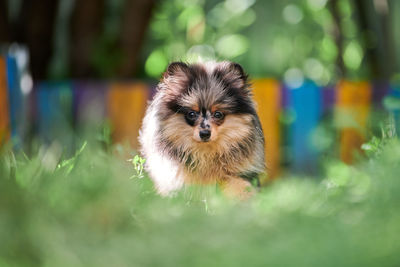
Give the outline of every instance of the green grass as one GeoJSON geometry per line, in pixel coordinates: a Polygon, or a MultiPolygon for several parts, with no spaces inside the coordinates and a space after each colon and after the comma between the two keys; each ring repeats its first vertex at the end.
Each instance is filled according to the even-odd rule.
{"type": "Polygon", "coordinates": [[[325,174],[321,178],[291,177],[281,179],[264,188],[250,201],[238,203],[226,199],[213,188],[205,201],[190,192],[183,193],[173,198],[162,198],[153,192],[152,184],[147,177],[139,178],[136,173],[140,168],[89,143],[72,158],[59,162],[60,149],[54,146],[47,150],[42,150],[34,157],[29,159],[21,155],[14,157],[12,153],[4,151],[0,159],[0,266],[344,266],[397,266],[400,262],[400,142],[392,140],[368,159],[353,167],[331,160],[325,164],[325,174]]]}

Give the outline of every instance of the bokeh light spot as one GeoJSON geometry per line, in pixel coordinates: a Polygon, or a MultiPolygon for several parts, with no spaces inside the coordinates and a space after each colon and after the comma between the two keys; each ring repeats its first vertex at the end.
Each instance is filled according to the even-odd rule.
{"type": "Polygon", "coordinates": [[[298,24],[303,18],[303,13],[301,9],[297,6],[293,4],[289,4],[291,5],[287,5],[283,10],[283,17],[285,20],[287,22],[291,24],[298,24]]]}
{"type": "Polygon", "coordinates": [[[237,22],[241,25],[244,26],[248,26],[254,23],[254,22],[256,18],[256,14],[254,10],[252,9],[247,9],[241,16],[239,21],[237,22]]]}
{"type": "Polygon", "coordinates": [[[296,68],[292,68],[288,70],[287,70],[284,75],[284,80],[288,87],[292,89],[296,89],[300,87],[303,83],[304,81],[304,77],[303,73],[300,69],[296,68]]]}
{"type": "Polygon", "coordinates": [[[235,14],[244,12],[247,9],[256,2],[254,1],[256,0],[226,0],[225,3],[225,7],[230,11],[235,14]]]}
{"type": "Polygon", "coordinates": [[[215,52],[213,48],[209,45],[195,45],[188,50],[186,60],[189,62],[195,62],[211,60],[215,60],[215,52]]]}
{"type": "Polygon", "coordinates": [[[229,58],[233,58],[243,54],[247,51],[249,47],[249,43],[247,38],[241,35],[237,34],[234,34],[230,35],[226,35],[219,39],[216,44],[216,49],[219,54],[223,57],[229,58]]]}
{"type": "Polygon", "coordinates": [[[316,11],[320,10],[325,7],[325,6],[327,2],[327,0],[307,0],[308,5],[311,9],[316,11]]]}
{"type": "Polygon", "coordinates": [[[159,50],[154,50],[150,55],[146,61],[145,66],[145,70],[146,72],[149,76],[158,78],[165,69],[168,63],[168,61],[166,57],[163,52],[159,50]]]}
{"type": "Polygon", "coordinates": [[[305,61],[304,68],[305,74],[313,80],[315,81],[319,81],[322,77],[324,73],[324,68],[320,61],[314,58],[310,58],[305,61]]]}
{"type": "Polygon", "coordinates": [[[31,75],[30,75],[26,73],[22,75],[20,83],[20,87],[23,94],[26,95],[30,93],[33,87],[33,81],[31,75]]]}
{"type": "Polygon", "coordinates": [[[333,60],[337,57],[337,53],[338,53],[336,45],[333,39],[329,36],[325,36],[322,41],[320,46],[321,52],[321,57],[326,60],[328,61],[332,61],[333,60]]]}
{"type": "Polygon", "coordinates": [[[351,41],[346,47],[343,55],[343,59],[346,66],[350,69],[356,70],[356,69],[360,67],[362,60],[363,56],[363,52],[362,48],[358,43],[357,41],[351,41]]]}

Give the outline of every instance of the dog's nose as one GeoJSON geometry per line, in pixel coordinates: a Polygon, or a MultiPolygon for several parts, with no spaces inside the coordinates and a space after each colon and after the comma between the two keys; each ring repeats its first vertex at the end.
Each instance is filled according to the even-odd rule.
{"type": "Polygon", "coordinates": [[[209,139],[211,135],[211,131],[209,130],[201,130],[199,133],[199,135],[202,141],[208,141],[208,139],[209,139]]]}

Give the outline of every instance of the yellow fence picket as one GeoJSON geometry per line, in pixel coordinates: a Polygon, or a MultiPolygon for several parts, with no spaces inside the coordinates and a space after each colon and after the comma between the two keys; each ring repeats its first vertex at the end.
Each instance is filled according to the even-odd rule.
{"type": "Polygon", "coordinates": [[[280,131],[279,118],[281,110],[281,87],[279,81],[271,79],[256,79],[252,81],[253,87],[254,99],[257,104],[257,111],[264,131],[265,141],[265,148],[266,162],[268,170],[268,178],[274,178],[278,174],[280,162],[280,131]]]}
{"type": "Polygon", "coordinates": [[[350,164],[353,162],[355,153],[361,153],[361,146],[365,139],[367,120],[369,115],[372,90],[371,85],[367,82],[360,82],[340,81],[336,89],[337,99],[335,115],[335,122],[340,130],[340,157],[343,162],[350,164]]]}
{"type": "Polygon", "coordinates": [[[145,109],[150,91],[147,84],[141,83],[117,83],[111,84],[107,101],[108,114],[111,124],[113,133],[112,136],[114,142],[121,143],[128,142],[133,148],[138,149],[138,133],[145,111],[145,109]]]}

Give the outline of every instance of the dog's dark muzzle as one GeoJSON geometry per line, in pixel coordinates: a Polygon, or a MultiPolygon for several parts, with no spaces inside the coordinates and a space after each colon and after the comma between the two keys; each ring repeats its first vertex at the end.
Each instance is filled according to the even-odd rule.
{"type": "Polygon", "coordinates": [[[209,130],[201,130],[199,133],[199,135],[202,141],[205,142],[209,141],[209,140],[211,136],[211,131],[209,130]]]}

